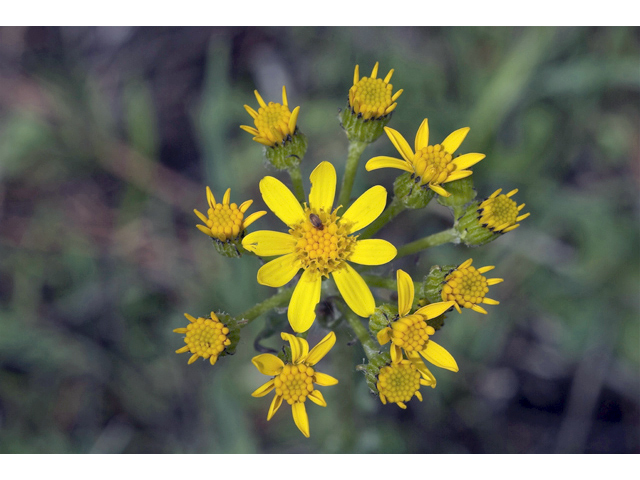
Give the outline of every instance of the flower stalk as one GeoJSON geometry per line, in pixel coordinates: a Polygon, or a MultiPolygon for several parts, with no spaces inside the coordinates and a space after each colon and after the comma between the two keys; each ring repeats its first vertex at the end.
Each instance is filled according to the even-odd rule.
{"type": "Polygon", "coordinates": [[[354,140],[350,141],[345,171],[338,200],[338,205],[342,205],[344,209],[349,203],[352,189],[355,179],[360,158],[368,143],[354,140]]]}
{"type": "Polygon", "coordinates": [[[432,247],[448,243],[460,243],[459,233],[454,227],[428,236],[405,245],[399,248],[398,251],[397,258],[413,254],[432,247]]]}

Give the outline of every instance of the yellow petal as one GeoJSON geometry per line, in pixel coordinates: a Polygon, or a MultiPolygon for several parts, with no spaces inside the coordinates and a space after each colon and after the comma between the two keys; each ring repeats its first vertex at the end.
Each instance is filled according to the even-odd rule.
{"type": "Polygon", "coordinates": [[[264,201],[273,212],[277,216],[288,226],[292,226],[301,222],[305,219],[303,210],[293,194],[281,181],[273,177],[267,176],[262,179],[259,184],[261,193],[264,201]]]}
{"type": "Polygon", "coordinates": [[[469,170],[457,170],[453,172],[452,172],[444,181],[443,183],[447,183],[464,178],[468,177],[468,176],[472,175],[473,172],[469,170]]]}
{"type": "Polygon", "coordinates": [[[414,154],[409,145],[402,135],[397,131],[393,129],[388,127],[383,127],[388,136],[391,141],[403,158],[408,162],[412,163],[413,158],[414,154]]]}
{"type": "Polygon", "coordinates": [[[266,395],[270,392],[275,388],[274,380],[272,379],[254,391],[251,395],[254,397],[262,397],[266,395]]]}
{"type": "Polygon", "coordinates": [[[362,317],[368,317],[372,315],[375,309],[375,302],[372,294],[368,286],[359,274],[349,264],[344,263],[342,267],[332,272],[332,275],[337,287],[348,306],[358,315],[362,317]]]}
{"type": "Polygon", "coordinates": [[[436,185],[429,185],[429,188],[438,194],[444,197],[449,197],[451,194],[441,187],[436,185]]]}
{"type": "Polygon", "coordinates": [[[457,130],[451,133],[441,144],[448,153],[452,154],[456,151],[463,141],[471,128],[466,127],[457,130]]]}
{"type": "Polygon", "coordinates": [[[295,332],[301,333],[307,331],[312,325],[315,318],[315,309],[320,299],[321,293],[321,276],[314,272],[305,270],[294,290],[288,309],[288,317],[290,325],[295,332]]]}
{"type": "Polygon", "coordinates": [[[284,367],[284,363],[279,358],[274,355],[266,353],[256,356],[252,358],[252,362],[259,372],[265,375],[270,376],[274,376],[280,373],[280,370],[284,367]]]}
{"type": "Polygon", "coordinates": [[[259,131],[256,128],[244,125],[241,125],[240,128],[254,136],[255,136],[259,135],[259,131]]]}
{"type": "Polygon", "coordinates": [[[308,356],[305,361],[308,365],[314,365],[318,363],[331,349],[334,345],[336,341],[336,337],[334,332],[330,332],[310,351],[308,356]]]}
{"type": "Polygon", "coordinates": [[[411,164],[404,160],[386,156],[379,156],[371,158],[366,164],[365,167],[367,171],[370,171],[382,168],[394,168],[402,170],[409,172],[413,172],[414,170],[411,164]]]}
{"type": "Polygon", "coordinates": [[[206,227],[208,220],[209,219],[196,209],[194,209],[194,212],[198,217],[205,225],[206,227]]]}
{"type": "Polygon", "coordinates": [[[245,229],[254,222],[263,216],[268,212],[264,211],[259,211],[253,213],[245,218],[242,225],[244,230],[245,229]]]}
{"type": "Polygon", "coordinates": [[[254,93],[258,102],[261,107],[267,107],[267,105],[264,101],[260,95],[257,90],[254,90],[254,93]]]}
{"type": "Polygon", "coordinates": [[[265,230],[250,233],[243,239],[242,244],[245,249],[254,253],[260,256],[271,256],[288,254],[293,252],[296,244],[296,238],[287,233],[265,230]]]}
{"type": "Polygon", "coordinates": [[[416,152],[428,146],[429,136],[429,131],[428,120],[425,118],[419,128],[416,135],[415,142],[415,148],[416,152]]]}
{"type": "Polygon", "coordinates": [[[390,348],[390,353],[391,359],[393,363],[399,363],[403,360],[401,347],[397,346],[396,344],[392,344],[390,348]]]}
{"type": "Polygon", "coordinates": [[[320,372],[315,372],[315,383],[319,385],[320,386],[330,386],[338,384],[338,380],[331,376],[320,372]]]}
{"type": "Polygon", "coordinates": [[[310,435],[308,417],[306,412],[305,403],[293,403],[292,406],[292,412],[295,424],[307,439],[310,435]]]}
{"type": "Polygon", "coordinates": [[[390,262],[397,255],[397,249],[389,241],[378,239],[366,239],[357,241],[354,247],[352,254],[348,257],[348,261],[351,262],[362,265],[381,265],[390,262]]]}
{"type": "Polygon", "coordinates": [[[428,340],[426,348],[420,352],[430,363],[439,367],[456,372],[459,370],[455,360],[448,351],[430,339],[428,340]]]}
{"type": "Polygon", "coordinates": [[[346,222],[350,223],[350,234],[364,228],[374,221],[382,212],[386,205],[387,193],[384,187],[377,185],[364,192],[350,207],[341,217],[340,224],[346,222]]]}
{"type": "Polygon", "coordinates": [[[300,106],[297,106],[292,112],[289,121],[288,125],[289,131],[292,135],[295,131],[297,122],[298,115],[299,117],[300,106]]]}
{"type": "Polygon", "coordinates": [[[398,308],[398,312],[401,317],[406,315],[409,313],[413,303],[414,297],[414,284],[409,274],[398,268],[397,273],[398,308]]]}
{"type": "Polygon", "coordinates": [[[386,327],[378,332],[377,336],[376,336],[378,341],[380,345],[384,345],[390,341],[391,339],[391,329],[390,327],[386,327]]]}
{"type": "Polygon", "coordinates": [[[281,405],[282,404],[283,396],[281,395],[275,395],[270,406],[268,413],[267,420],[269,421],[277,411],[281,405]]]}
{"type": "Polygon", "coordinates": [[[321,162],[313,171],[310,176],[311,184],[311,188],[309,196],[310,207],[315,210],[323,210],[326,212],[330,212],[333,206],[335,196],[336,184],[336,171],[332,164],[328,162],[321,162]]]}
{"type": "Polygon", "coordinates": [[[309,352],[309,347],[308,342],[304,339],[284,332],[280,334],[282,339],[289,342],[291,349],[291,359],[293,363],[297,363],[299,359],[306,357],[309,352]]]}
{"type": "Polygon", "coordinates": [[[258,270],[257,277],[258,283],[273,287],[280,287],[290,282],[302,266],[299,260],[295,254],[291,253],[277,258],[264,265],[258,270]]]}
{"type": "Polygon", "coordinates": [[[452,162],[457,166],[457,170],[462,170],[474,165],[484,159],[486,155],[478,153],[468,153],[455,158],[452,162]]]}
{"type": "Polygon", "coordinates": [[[308,396],[309,400],[313,401],[314,403],[323,407],[326,407],[326,402],[322,394],[319,390],[313,390],[308,396]]]}
{"type": "Polygon", "coordinates": [[[446,302],[440,302],[427,305],[417,310],[414,314],[422,315],[428,319],[432,319],[437,317],[444,313],[452,307],[455,307],[456,303],[455,301],[450,301],[446,302]]]}

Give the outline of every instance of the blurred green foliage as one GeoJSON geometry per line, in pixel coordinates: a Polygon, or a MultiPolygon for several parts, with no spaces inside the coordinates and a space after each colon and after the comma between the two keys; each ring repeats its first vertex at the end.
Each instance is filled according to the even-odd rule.
{"type": "MultiPolygon", "coordinates": [[[[0,29],[0,452],[65,453],[107,452],[220,453],[286,452],[379,453],[639,452],[640,347],[638,190],[639,186],[640,31],[636,28],[486,28],[287,28],[129,29],[125,35],[114,29],[0,29]],[[473,168],[479,199],[498,189],[519,189],[516,199],[532,214],[521,227],[485,247],[441,246],[375,271],[390,278],[401,267],[419,280],[435,264],[456,264],[473,256],[475,265],[496,265],[495,276],[506,281],[491,288],[491,297],[502,301],[484,316],[469,311],[447,321],[437,338],[457,359],[461,372],[437,371],[437,389],[423,389],[424,403],[413,400],[406,411],[383,405],[368,393],[363,377],[353,369],[365,356],[344,324],[338,327],[338,344],[319,367],[340,380],[339,386],[323,389],[329,407],[310,406],[311,439],[302,439],[286,406],[267,424],[270,397],[255,400],[249,394],[265,381],[250,362],[254,339],[267,320],[262,317],[246,328],[235,356],[187,366],[188,355],[173,354],[184,343],[171,329],[186,325],[183,312],[204,316],[212,310],[239,314],[275,292],[256,283],[257,260],[218,257],[208,238],[197,230],[193,209],[206,206],[205,184],[220,196],[231,186],[232,201],[256,200],[252,211],[264,208],[257,186],[263,174],[280,175],[262,167],[261,147],[237,127],[251,122],[242,105],[255,105],[254,88],[267,100],[278,101],[285,82],[291,106],[302,105],[298,124],[309,140],[303,178],[323,159],[334,163],[340,176],[348,144],[337,120],[338,108],[344,108],[356,62],[365,76],[378,60],[381,73],[394,68],[393,89],[404,88],[390,125],[411,140],[423,118],[428,117],[435,142],[464,125],[472,128],[461,153],[480,151],[488,157],[473,168]],[[187,136],[194,137],[197,153],[179,149],[187,136]],[[178,128],[178,107],[189,121],[178,128]]],[[[433,202],[423,211],[406,211],[379,234],[399,246],[451,226],[449,210],[433,202]]],[[[366,173],[361,164],[353,196],[378,183],[391,190],[393,178],[388,169],[366,173]]],[[[365,151],[363,161],[375,155],[396,155],[385,136],[365,151]]],[[[255,229],[282,227],[271,214],[255,224],[255,229]]],[[[308,334],[311,345],[325,334],[318,325],[308,334]]],[[[282,342],[273,336],[261,343],[278,350],[282,342]]]]}

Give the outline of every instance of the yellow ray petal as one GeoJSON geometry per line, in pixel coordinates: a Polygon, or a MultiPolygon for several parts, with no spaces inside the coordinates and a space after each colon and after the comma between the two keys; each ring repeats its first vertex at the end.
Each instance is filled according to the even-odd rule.
{"type": "Polygon", "coordinates": [[[315,372],[315,383],[319,385],[320,386],[330,386],[338,384],[338,380],[331,376],[320,372],[315,372]]]}
{"type": "Polygon", "coordinates": [[[254,222],[263,216],[268,212],[264,211],[257,211],[259,212],[255,212],[248,216],[243,220],[243,229],[245,229],[249,226],[254,222]]]}
{"type": "Polygon", "coordinates": [[[280,287],[291,281],[302,266],[296,255],[292,253],[275,259],[262,266],[258,271],[257,278],[258,283],[273,287],[280,287]]]}
{"type": "Polygon", "coordinates": [[[292,406],[292,412],[295,424],[307,439],[310,435],[308,418],[306,410],[304,403],[293,403],[292,406]]]}
{"type": "Polygon", "coordinates": [[[269,421],[277,411],[281,405],[282,404],[283,396],[281,395],[275,395],[270,406],[268,413],[267,420],[269,421]]]}
{"type": "Polygon", "coordinates": [[[456,151],[463,141],[471,128],[465,127],[452,132],[442,143],[443,147],[448,153],[452,154],[456,151]]]}
{"type": "Polygon", "coordinates": [[[428,119],[425,118],[419,128],[416,135],[415,142],[415,148],[416,152],[428,146],[429,138],[429,132],[428,119]]]}
{"type": "Polygon", "coordinates": [[[359,65],[356,65],[354,70],[354,74],[353,83],[355,85],[358,83],[359,79],[359,65]]]}
{"type": "Polygon", "coordinates": [[[288,309],[288,319],[291,326],[294,331],[300,333],[307,331],[312,325],[315,318],[315,309],[320,299],[321,293],[321,276],[315,272],[305,270],[294,290],[288,309]]]}
{"type": "Polygon", "coordinates": [[[323,338],[309,353],[305,361],[309,365],[314,365],[318,363],[331,349],[334,345],[336,341],[336,337],[334,332],[331,332],[323,338]]]}
{"type": "Polygon", "coordinates": [[[378,332],[377,336],[376,336],[378,341],[380,345],[384,345],[390,341],[391,339],[391,333],[392,329],[390,327],[386,327],[378,332]]]}
{"type": "Polygon", "coordinates": [[[293,226],[305,220],[304,213],[302,208],[291,191],[279,180],[273,177],[267,176],[262,179],[259,184],[261,193],[264,201],[273,212],[277,216],[288,226],[293,226]]]}
{"type": "Polygon", "coordinates": [[[323,210],[326,212],[331,212],[334,202],[336,186],[336,171],[332,164],[328,162],[321,162],[313,171],[310,176],[311,186],[309,197],[310,207],[315,210],[323,210]]]}
{"type": "Polygon", "coordinates": [[[366,163],[365,167],[367,171],[372,171],[377,169],[386,168],[394,168],[402,170],[409,172],[413,172],[414,170],[411,164],[404,160],[386,156],[378,156],[372,158],[366,163]]]}
{"type": "Polygon", "coordinates": [[[449,197],[451,194],[441,187],[436,185],[429,185],[429,188],[438,194],[444,197],[449,197]]]}
{"type": "Polygon", "coordinates": [[[402,353],[402,348],[395,344],[392,344],[390,348],[390,353],[391,359],[393,363],[399,363],[403,360],[402,353]]]}
{"type": "Polygon", "coordinates": [[[372,294],[368,286],[359,274],[349,264],[344,263],[342,267],[332,272],[332,275],[337,287],[348,306],[358,315],[362,317],[369,317],[374,313],[375,307],[375,302],[372,294]]]}
{"type": "Polygon", "coordinates": [[[229,205],[230,201],[230,188],[228,188],[225,193],[223,197],[223,204],[225,205],[229,205]]]}
{"type": "Polygon", "coordinates": [[[267,105],[264,101],[260,95],[257,90],[254,90],[254,93],[259,104],[263,108],[267,106],[267,105]]]}
{"type": "MultiPolygon", "coordinates": [[[[254,120],[259,116],[258,112],[257,112],[251,107],[247,105],[244,105],[245,110],[251,115],[254,120]]],[[[242,129],[242,126],[241,127],[242,129]]]]}
{"type": "Polygon", "coordinates": [[[379,62],[376,62],[376,63],[373,68],[372,71],[370,78],[373,79],[377,78],[377,75],[379,66],[379,62]]]}
{"type": "Polygon", "coordinates": [[[452,172],[444,181],[443,183],[447,183],[464,178],[468,177],[468,176],[472,175],[473,172],[469,170],[457,170],[453,172],[452,172]]]}
{"type": "Polygon", "coordinates": [[[288,125],[289,131],[292,135],[295,131],[297,122],[298,115],[299,117],[300,106],[297,106],[292,112],[289,121],[288,125]]]}
{"type": "Polygon", "coordinates": [[[409,313],[413,303],[414,297],[414,284],[409,274],[398,268],[397,273],[398,308],[398,312],[401,317],[406,315],[409,313]]]}
{"type": "Polygon", "coordinates": [[[281,359],[280,359],[274,355],[266,353],[256,356],[252,358],[252,362],[259,372],[265,375],[270,376],[274,376],[280,373],[281,370],[284,366],[284,364],[281,359]]]}
{"type": "Polygon", "coordinates": [[[198,217],[205,225],[206,227],[208,220],[208,218],[196,209],[194,209],[194,212],[198,217]]]}
{"type": "Polygon", "coordinates": [[[457,170],[462,170],[474,165],[484,159],[486,156],[485,154],[475,153],[468,153],[455,158],[452,162],[457,166],[457,170]]]}
{"type": "Polygon", "coordinates": [[[378,239],[366,239],[357,241],[354,247],[352,254],[348,257],[348,261],[358,264],[365,265],[381,265],[389,262],[397,255],[397,249],[389,241],[378,239]]]}
{"type": "Polygon", "coordinates": [[[265,230],[249,233],[243,240],[242,244],[245,249],[254,253],[259,256],[271,256],[288,254],[293,252],[296,242],[296,238],[287,233],[265,230]]]}
{"type": "Polygon", "coordinates": [[[313,401],[314,403],[323,407],[326,407],[326,402],[322,394],[319,390],[313,390],[308,396],[309,400],[313,401]]]}
{"type": "Polygon", "coordinates": [[[446,302],[440,302],[431,304],[423,307],[416,311],[415,313],[424,316],[428,319],[433,319],[444,313],[452,307],[455,307],[456,303],[455,301],[450,301],[446,302]]]}
{"type": "Polygon", "coordinates": [[[199,229],[199,230],[213,238],[217,238],[211,233],[211,230],[207,227],[205,227],[199,224],[195,227],[199,229]]]}
{"type": "Polygon", "coordinates": [[[286,92],[286,88],[283,84],[282,93],[282,97],[283,101],[282,105],[288,107],[288,101],[286,92]]]}
{"type": "Polygon", "coordinates": [[[420,352],[429,362],[439,367],[456,372],[459,370],[456,361],[448,351],[430,339],[428,340],[426,348],[420,352]]]}
{"type": "Polygon", "coordinates": [[[291,350],[291,359],[293,363],[297,363],[300,359],[306,357],[309,352],[309,346],[306,340],[284,332],[282,332],[280,337],[284,340],[289,342],[291,350]]]}
{"type": "Polygon", "coordinates": [[[412,150],[408,143],[401,134],[397,131],[388,127],[383,127],[388,136],[391,141],[401,155],[406,161],[411,163],[413,159],[414,155],[412,150]]]}
{"type": "Polygon", "coordinates": [[[341,217],[340,223],[347,222],[351,223],[350,234],[364,228],[374,221],[382,212],[386,205],[387,193],[385,188],[379,185],[376,185],[365,192],[357,199],[341,217]]]}
{"type": "Polygon", "coordinates": [[[256,128],[248,126],[242,125],[241,124],[240,128],[254,136],[258,136],[259,135],[259,131],[256,128]]]}
{"type": "Polygon", "coordinates": [[[265,396],[275,388],[274,380],[272,379],[254,391],[251,395],[256,398],[265,396]]]}

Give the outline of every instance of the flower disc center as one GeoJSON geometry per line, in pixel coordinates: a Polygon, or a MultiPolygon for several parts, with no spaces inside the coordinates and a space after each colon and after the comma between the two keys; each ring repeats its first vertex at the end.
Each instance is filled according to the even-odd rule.
{"type": "Polygon", "coordinates": [[[302,364],[295,365],[288,364],[283,367],[283,371],[274,378],[274,382],[276,390],[276,395],[281,395],[286,402],[291,405],[295,403],[304,403],[307,397],[314,389],[313,385],[315,372],[312,368],[302,364]]]}
{"type": "Polygon", "coordinates": [[[352,86],[349,92],[349,102],[355,113],[360,113],[366,119],[384,117],[386,109],[392,105],[392,85],[379,78],[374,79],[367,77],[363,77],[358,83],[352,86]]]}
{"type": "Polygon", "coordinates": [[[291,229],[289,233],[295,237],[297,241],[294,251],[305,269],[315,271],[322,275],[327,276],[341,265],[350,255],[356,242],[356,237],[349,236],[349,231],[345,226],[338,224],[339,217],[336,215],[336,211],[330,214],[321,210],[316,212],[306,207],[305,212],[306,220],[291,229]]]}
{"type": "Polygon", "coordinates": [[[485,205],[479,219],[480,223],[484,225],[491,230],[495,230],[500,231],[507,227],[516,223],[519,211],[515,201],[505,195],[498,195],[485,205]]]}
{"type": "Polygon", "coordinates": [[[244,216],[235,203],[229,205],[217,203],[214,208],[208,208],[208,218],[207,225],[211,230],[212,234],[222,241],[226,241],[228,239],[237,237],[242,230],[242,224],[244,216]]]}
{"type": "Polygon", "coordinates": [[[287,136],[294,132],[289,132],[289,121],[291,117],[291,113],[287,106],[271,102],[265,107],[261,107],[258,112],[258,116],[255,120],[255,125],[261,136],[266,138],[276,144],[284,141],[287,136]]]}
{"type": "Polygon", "coordinates": [[[433,335],[436,330],[432,327],[427,325],[423,316],[414,314],[406,316],[396,321],[391,324],[392,330],[392,342],[407,351],[423,351],[429,338],[429,335],[433,335]]]}
{"type": "Polygon", "coordinates": [[[453,158],[451,154],[446,151],[442,145],[437,144],[428,146],[416,151],[413,162],[416,175],[421,178],[421,184],[425,184],[438,185],[444,182],[451,173],[456,169],[456,165],[452,162],[453,158]]]}
{"type": "Polygon", "coordinates": [[[442,297],[444,301],[455,301],[461,306],[468,308],[472,308],[474,304],[481,304],[488,290],[487,279],[482,275],[471,265],[466,267],[457,269],[445,277],[445,284],[442,290],[442,297]]]}
{"type": "Polygon", "coordinates": [[[229,329],[219,321],[210,319],[198,318],[196,322],[187,325],[185,341],[191,353],[197,354],[205,359],[211,356],[217,356],[232,342],[226,337],[229,333],[229,329]]]}
{"type": "Polygon", "coordinates": [[[386,366],[380,369],[377,386],[380,395],[385,397],[388,402],[393,403],[409,401],[418,391],[420,387],[420,374],[415,365],[411,363],[400,363],[386,366]]]}

